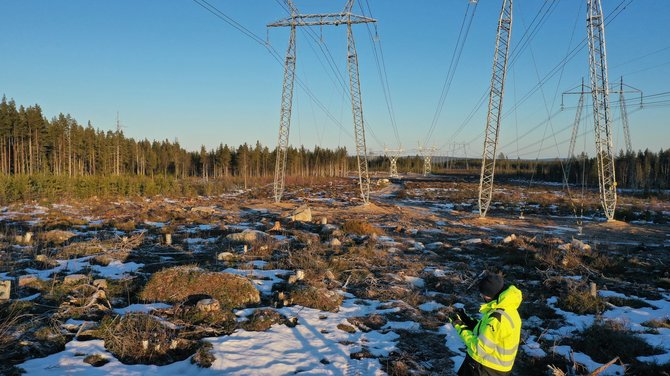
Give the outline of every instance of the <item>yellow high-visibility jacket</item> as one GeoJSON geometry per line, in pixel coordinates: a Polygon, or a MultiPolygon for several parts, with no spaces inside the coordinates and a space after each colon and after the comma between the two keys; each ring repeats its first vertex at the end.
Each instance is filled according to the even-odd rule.
{"type": "Polygon", "coordinates": [[[522,300],[522,293],[516,286],[511,286],[499,294],[498,298],[482,305],[480,309],[482,317],[472,331],[464,325],[455,326],[466,346],[468,354],[477,362],[491,369],[506,372],[512,369],[520,340],[521,320],[517,310],[522,300]]]}

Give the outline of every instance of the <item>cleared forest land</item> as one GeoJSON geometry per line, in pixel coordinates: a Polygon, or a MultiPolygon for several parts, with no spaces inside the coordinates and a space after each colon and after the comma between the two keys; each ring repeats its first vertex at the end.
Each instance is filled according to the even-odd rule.
{"type": "Polygon", "coordinates": [[[454,374],[464,356],[464,349],[447,317],[457,306],[476,314],[480,303],[474,283],[483,269],[500,271],[524,293],[522,343],[514,370],[515,375],[590,373],[614,360],[601,374],[664,375],[670,371],[670,201],[663,198],[642,199],[622,192],[616,223],[603,221],[596,192],[566,191],[559,186],[514,181],[498,184],[488,219],[479,219],[476,211],[477,183],[462,176],[373,180],[372,204],[361,207],[356,180],[331,178],[312,185],[289,184],[281,204],[271,202],[271,186],[230,193],[179,199],[160,196],[112,201],[91,199],[10,204],[0,209],[0,279],[10,282],[10,299],[0,302],[0,374],[60,374],[228,374],[232,375],[285,374],[375,375],[454,374]]]}

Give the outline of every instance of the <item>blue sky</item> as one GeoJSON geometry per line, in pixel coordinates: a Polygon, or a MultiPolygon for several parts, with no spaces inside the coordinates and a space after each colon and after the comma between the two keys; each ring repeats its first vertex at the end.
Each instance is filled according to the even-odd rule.
{"type": "MultiPolygon", "coordinates": [[[[68,112],[83,124],[90,120],[95,128],[114,129],[118,111],[127,136],[138,138],[179,140],[184,147],[194,151],[203,144],[211,149],[220,143],[232,145],[260,142],[271,147],[276,146],[283,69],[264,48],[190,0],[103,1],[79,0],[3,0],[0,28],[0,91],[21,105],[40,104],[48,117],[68,112]]],[[[469,0],[368,0],[381,42],[399,138],[403,148],[410,150],[426,140],[469,0]]],[[[332,122],[297,84],[290,141],[294,145],[335,147],[344,146],[353,151],[351,107],[320,49],[328,49],[346,80],[346,33],[344,27],[314,28],[312,38],[304,31],[298,32],[298,75],[340,124],[332,122]]],[[[489,84],[500,1],[480,0],[441,116],[428,143],[450,152],[452,143],[467,143],[458,153],[473,156],[481,154],[486,107],[481,107],[468,123],[463,123],[489,84]]],[[[649,94],[670,91],[670,2],[663,0],[633,0],[606,29],[611,82],[623,80],[649,94]]],[[[589,73],[586,48],[566,64],[563,70],[531,97],[502,120],[499,150],[511,157],[533,158],[565,155],[577,97],[566,98],[566,109],[547,122],[543,121],[560,108],[561,93],[577,85],[589,73]]],[[[560,0],[509,72],[504,107],[508,111],[586,36],[585,0],[560,0]]],[[[374,45],[365,26],[355,26],[359,56],[364,111],[368,129],[368,147],[373,151],[398,147],[373,53],[374,45]]],[[[207,1],[271,44],[283,56],[289,31],[265,28],[266,24],[287,15],[275,0],[207,1]]],[[[670,147],[669,106],[639,110],[632,104],[629,109],[633,147],[654,150],[670,147]]],[[[544,2],[538,0],[515,1],[513,49],[544,2]]],[[[345,1],[295,0],[303,13],[340,11],[345,1]]],[[[592,153],[593,133],[589,132],[579,139],[577,150],[592,153]]],[[[612,124],[617,149],[624,145],[619,121],[612,124]]],[[[621,0],[602,0],[607,15],[621,0]]],[[[589,131],[593,124],[589,116],[581,128],[589,131]]]]}

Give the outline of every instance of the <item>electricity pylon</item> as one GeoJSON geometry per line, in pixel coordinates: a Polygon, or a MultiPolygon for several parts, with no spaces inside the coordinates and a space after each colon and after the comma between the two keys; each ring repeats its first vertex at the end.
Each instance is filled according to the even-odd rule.
{"type": "Polygon", "coordinates": [[[425,148],[419,144],[419,152],[423,159],[423,176],[429,176],[432,172],[432,159],[437,149],[435,146],[429,148],[425,148]]]}
{"type": "MultiPolygon", "coordinates": [[[[643,91],[623,83],[622,77],[617,90],[611,87],[609,91],[610,94],[619,94],[619,99],[620,115],[623,129],[625,150],[628,154],[633,151],[630,133],[629,124],[625,94],[630,93],[636,93],[640,95],[640,107],[643,107],[643,91]]],[[[574,94],[580,95],[578,103],[568,151],[567,158],[575,158],[574,151],[585,101],[584,95],[592,93],[592,89],[584,83],[582,78],[581,90],[575,91],[565,91],[562,96],[574,94]]],[[[564,109],[564,103],[562,99],[561,108],[564,109]]]]}
{"type": "Polygon", "coordinates": [[[385,146],[384,151],[384,156],[390,160],[390,166],[389,177],[394,178],[398,178],[399,176],[397,166],[397,161],[403,151],[404,151],[401,146],[399,149],[389,149],[385,146]]]}
{"type": "Polygon", "coordinates": [[[612,119],[610,108],[608,75],[606,51],[605,32],[604,28],[605,24],[602,9],[601,0],[587,0],[587,23],[589,55],[591,86],[595,135],[595,141],[601,203],[608,221],[613,221],[617,201],[616,182],[612,136],[610,124],[612,119]]]}
{"type": "Polygon", "coordinates": [[[634,150],[632,146],[631,136],[630,135],[629,122],[625,97],[625,93],[639,93],[640,97],[640,109],[643,105],[643,92],[640,90],[631,86],[624,84],[622,76],[620,80],[618,95],[619,93],[619,102],[620,108],[621,118],[623,129],[626,151],[629,154],[633,153],[634,150]],[[628,88],[630,90],[625,90],[624,87],[628,88]]]}
{"type": "Polygon", "coordinates": [[[280,126],[274,184],[274,196],[275,202],[280,202],[283,195],[289,132],[290,130],[291,112],[296,59],[296,43],[295,36],[297,27],[321,26],[332,25],[347,25],[347,35],[348,49],[347,62],[350,81],[350,95],[352,103],[352,108],[357,157],[357,164],[359,176],[359,185],[363,201],[366,205],[369,200],[370,182],[368,170],[368,163],[359,75],[358,60],[352,26],[353,24],[374,23],[375,19],[352,14],[352,8],[355,0],[348,0],[343,11],[339,13],[313,14],[299,14],[291,0],[286,0],[291,11],[291,16],[267,25],[269,27],[291,27],[289,45],[286,56],[284,80],[282,95],[282,105],[280,115],[280,126]]]}
{"type": "Polygon", "coordinates": [[[504,92],[504,85],[507,72],[507,66],[509,54],[509,47],[512,28],[512,0],[503,0],[503,2],[498,24],[496,43],[493,66],[493,74],[491,82],[485,138],[479,190],[479,209],[480,217],[485,217],[491,202],[493,187],[495,164],[504,92]]]}

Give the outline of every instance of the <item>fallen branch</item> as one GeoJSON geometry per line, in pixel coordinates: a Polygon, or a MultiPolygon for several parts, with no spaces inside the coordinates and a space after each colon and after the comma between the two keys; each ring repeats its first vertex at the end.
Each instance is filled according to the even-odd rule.
{"type": "Polygon", "coordinates": [[[619,357],[616,357],[610,361],[602,366],[598,368],[588,375],[591,376],[597,376],[602,372],[618,361],[619,361],[619,357]]]}

